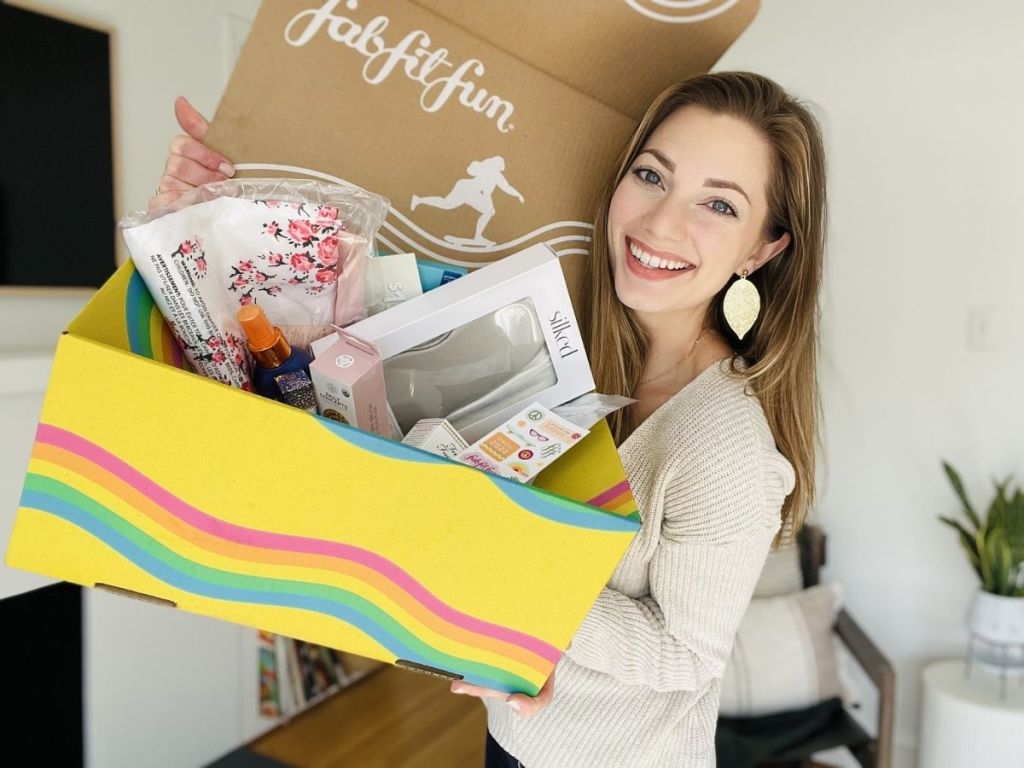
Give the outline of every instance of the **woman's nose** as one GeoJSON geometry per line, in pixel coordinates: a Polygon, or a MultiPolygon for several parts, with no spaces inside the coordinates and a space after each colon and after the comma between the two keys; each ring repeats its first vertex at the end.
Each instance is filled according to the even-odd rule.
{"type": "Polygon", "coordinates": [[[645,217],[645,225],[651,234],[662,240],[668,241],[679,242],[687,240],[691,214],[687,205],[683,202],[664,197],[655,202],[645,217]]]}

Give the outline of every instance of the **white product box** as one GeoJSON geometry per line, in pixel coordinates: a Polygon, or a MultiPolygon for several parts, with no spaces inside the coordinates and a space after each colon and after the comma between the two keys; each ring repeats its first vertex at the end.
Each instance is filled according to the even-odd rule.
{"type": "MultiPolygon", "coordinates": [[[[594,382],[557,255],[547,246],[540,243],[348,327],[347,331],[375,346],[383,360],[388,401],[404,433],[422,418],[445,418],[472,444],[535,401],[550,409],[594,389],[594,382]]],[[[330,336],[313,343],[314,355],[335,340],[330,336]]]]}
{"type": "Polygon", "coordinates": [[[452,460],[457,460],[460,454],[470,446],[446,419],[437,418],[419,420],[401,442],[452,460]]]}
{"type": "Polygon", "coordinates": [[[377,314],[423,293],[416,258],[412,252],[371,257],[367,259],[365,280],[366,288],[366,307],[368,317],[377,314]]]}

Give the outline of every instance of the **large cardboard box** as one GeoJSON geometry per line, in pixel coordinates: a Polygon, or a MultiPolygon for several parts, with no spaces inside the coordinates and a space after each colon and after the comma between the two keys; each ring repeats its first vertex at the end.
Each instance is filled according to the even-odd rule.
{"type": "Polygon", "coordinates": [[[612,165],[651,100],[669,84],[708,70],[755,16],[759,0],[516,0],[276,0],[262,4],[206,139],[236,163],[274,164],[284,176],[305,168],[325,178],[343,179],[387,196],[393,204],[379,238],[385,248],[453,264],[472,266],[493,261],[542,240],[569,259],[588,252],[593,203],[612,165]]]}
{"type": "Polygon", "coordinates": [[[509,691],[537,692],[638,529],[639,518],[606,426],[575,447],[579,460],[532,489],[183,371],[181,357],[139,276],[129,262],[111,278],[61,337],[6,560],[9,565],[90,587],[100,586],[207,615],[342,649],[390,663],[509,691]]]}

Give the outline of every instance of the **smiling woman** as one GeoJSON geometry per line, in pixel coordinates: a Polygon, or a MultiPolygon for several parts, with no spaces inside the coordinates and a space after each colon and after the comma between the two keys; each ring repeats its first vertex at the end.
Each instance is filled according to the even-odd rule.
{"type": "MultiPolygon", "coordinates": [[[[773,81],[753,73],[703,75],[668,89],[651,105],[617,164],[596,210],[595,231],[608,234],[593,241],[594,257],[581,285],[579,309],[597,385],[600,391],[632,393],[642,402],[609,418],[620,443],[645,419],[644,391],[636,390],[646,375],[675,366],[673,383],[660,382],[660,390],[677,390],[706,365],[708,355],[687,361],[689,343],[701,336],[700,346],[715,348],[711,358],[727,356],[748,367],[743,374],[761,403],[779,451],[794,465],[797,486],[784,504],[783,517],[796,529],[812,503],[818,405],[815,369],[817,350],[817,309],[827,217],[824,149],[817,123],[808,110],[773,81]],[[728,289],[747,278],[765,305],[749,335],[733,332],[723,310],[728,289]],[[680,263],[693,265],[662,284],[655,281],[680,263]]],[[[648,400],[668,400],[665,391],[654,391],[648,400]]]]}
{"type": "Polygon", "coordinates": [[[534,700],[452,684],[484,699],[489,712],[488,766],[715,766],[714,738],[721,677],[737,630],[772,542],[794,536],[812,502],[818,407],[815,375],[817,307],[826,216],[824,153],[818,125],[807,110],[772,81],[751,73],[721,73],[694,78],[666,91],[651,106],[622,155],[597,209],[592,257],[586,268],[579,309],[598,390],[636,397],[637,405],[610,418],[643,519],[641,530],[540,694],[534,700]]]}

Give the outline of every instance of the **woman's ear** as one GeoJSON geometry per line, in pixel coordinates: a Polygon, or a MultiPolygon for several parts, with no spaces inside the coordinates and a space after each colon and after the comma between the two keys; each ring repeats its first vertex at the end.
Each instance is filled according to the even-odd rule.
{"type": "Polygon", "coordinates": [[[784,251],[790,244],[792,240],[791,236],[789,232],[784,232],[778,239],[764,243],[756,249],[752,255],[742,264],[740,274],[744,268],[750,275],[766,263],[784,251]]]}

